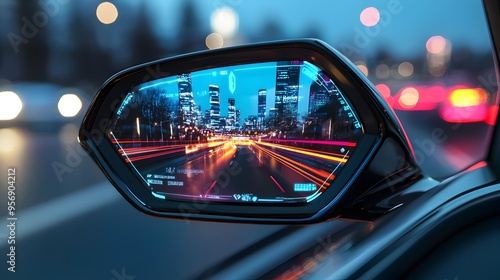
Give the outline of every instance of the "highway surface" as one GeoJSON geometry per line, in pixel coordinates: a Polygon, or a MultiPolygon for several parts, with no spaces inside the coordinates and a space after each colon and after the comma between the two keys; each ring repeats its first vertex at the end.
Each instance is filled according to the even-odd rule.
{"type": "Polygon", "coordinates": [[[292,140],[266,139],[225,136],[213,141],[184,144],[176,142],[115,140],[117,150],[127,162],[132,163],[140,176],[147,182],[154,195],[160,197],[170,196],[186,199],[197,199],[255,202],[291,202],[304,201],[318,195],[328,188],[349,158],[349,154],[357,143],[344,141],[292,140]]]}

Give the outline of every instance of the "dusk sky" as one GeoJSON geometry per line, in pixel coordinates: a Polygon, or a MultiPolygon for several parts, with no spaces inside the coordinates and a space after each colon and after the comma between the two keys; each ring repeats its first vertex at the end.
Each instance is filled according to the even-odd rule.
{"type": "MultiPolygon", "coordinates": [[[[266,114],[268,114],[270,108],[274,108],[276,77],[276,63],[263,63],[254,65],[226,67],[195,72],[191,74],[194,99],[197,105],[201,105],[202,113],[210,109],[208,87],[210,84],[219,86],[220,92],[220,111],[221,117],[227,116],[228,112],[228,98],[235,98],[236,101],[235,108],[241,112],[241,122],[250,115],[257,115],[258,97],[258,91],[261,89],[267,89],[266,102],[266,114]],[[234,73],[236,83],[233,91],[231,92],[229,78],[231,72],[234,73]]],[[[165,91],[168,97],[178,101],[178,93],[177,76],[151,82],[137,87],[140,89],[157,88],[161,91],[165,91]]],[[[308,108],[310,86],[313,80],[301,72],[299,79],[301,87],[299,91],[299,115],[306,116],[308,108]]],[[[308,68],[317,73],[319,69],[307,63],[308,68]]]]}
{"type": "MultiPolygon", "coordinates": [[[[244,36],[261,32],[265,25],[270,21],[279,23],[286,37],[300,37],[309,30],[314,28],[318,31],[320,38],[338,48],[343,41],[351,43],[355,36],[367,36],[367,45],[359,45],[360,49],[369,52],[379,46],[385,46],[391,49],[399,56],[407,56],[420,52],[425,52],[425,41],[432,36],[439,35],[448,39],[453,45],[462,46],[466,45],[475,50],[482,51],[489,49],[489,38],[486,34],[487,30],[482,4],[480,0],[457,1],[453,0],[391,0],[379,1],[359,0],[355,1],[323,0],[306,1],[294,0],[275,0],[271,1],[263,0],[198,0],[194,2],[197,9],[197,15],[204,26],[210,27],[210,16],[214,9],[223,6],[228,6],[237,13],[239,21],[239,32],[244,36]],[[362,10],[370,6],[377,8],[381,13],[381,17],[378,27],[372,27],[369,32],[360,22],[359,16],[362,10]]],[[[179,14],[175,12],[179,10],[182,1],[147,1],[148,5],[155,18],[155,22],[160,36],[171,37],[175,34],[179,14]]]]}
{"type": "MultiPolygon", "coordinates": [[[[481,0],[456,1],[452,0],[361,0],[351,1],[329,0],[158,0],[139,1],[129,0],[112,1],[117,16],[110,24],[104,24],[96,12],[103,0],[62,1],[54,14],[50,16],[47,25],[40,29],[47,32],[33,38],[29,44],[20,44],[21,51],[18,55],[7,39],[4,43],[0,59],[6,63],[0,64],[0,71],[7,80],[35,79],[43,73],[55,82],[71,85],[80,80],[86,84],[98,84],[113,73],[136,64],[184,53],[212,48],[275,40],[314,37],[324,41],[345,55],[357,65],[366,66],[369,79],[376,83],[375,68],[388,56],[392,61],[385,63],[420,62],[413,65],[416,74],[426,71],[425,62],[428,52],[427,45],[431,38],[443,39],[447,57],[470,59],[465,65],[470,65],[477,61],[476,68],[482,67],[481,71],[489,67],[488,60],[479,61],[491,52],[491,44],[481,0]],[[22,65],[23,57],[30,55],[38,59],[40,65],[22,65]],[[368,9],[377,10],[377,16],[363,14],[368,9]],[[362,20],[377,21],[371,27],[362,20]],[[209,44],[209,38],[216,38],[216,43],[209,44]],[[37,44],[46,48],[43,53],[37,44]],[[93,58],[84,60],[80,58],[89,56],[93,58]],[[82,67],[73,67],[76,63],[82,67]]],[[[0,1],[0,31],[6,38],[10,31],[21,35],[23,22],[20,18],[40,10],[40,4],[34,4],[33,11],[20,9],[26,5],[14,0],[0,1]]],[[[462,75],[450,68],[445,74],[462,75]]],[[[424,79],[423,75],[413,75],[412,79],[424,79]]],[[[467,73],[473,80],[475,75],[467,73]]],[[[472,66],[465,72],[473,71],[472,66]]]]}
{"type": "MultiPolygon", "coordinates": [[[[297,38],[314,31],[319,38],[339,49],[346,44],[352,45],[364,53],[370,53],[379,48],[388,48],[394,55],[402,57],[425,54],[425,43],[432,36],[442,36],[449,40],[453,46],[467,47],[475,51],[490,50],[490,41],[481,0],[460,1],[450,0],[386,0],[382,1],[360,0],[353,1],[325,0],[304,1],[294,0],[193,0],[197,20],[208,36],[211,31],[211,18],[216,10],[221,7],[228,7],[236,14],[238,23],[234,34],[225,41],[235,44],[252,42],[251,38],[263,31],[270,22],[276,23],[281,31],[280,36],[286,38],[297,38]],[[375,7],[381,12],[380,20],[376,27],[367,28],[360,23],[360,14],[366,7],[375,7]]],[[[185,1],[169,0],[152,0],[148,1],[119,1],[115,3],[120,12],[117,22],[133,22],[137,9],[141,5],[145,5],[157,34],[167,44],[175,44],[180,26],[181,8],[185,1]]],[[[77,3],[83,6],[82,13],[86,12],[90,18],[94,15],[94,7],[99,0],[77,3]]],[[[61,16],[58,20],[64,20],[61,16]]]]}

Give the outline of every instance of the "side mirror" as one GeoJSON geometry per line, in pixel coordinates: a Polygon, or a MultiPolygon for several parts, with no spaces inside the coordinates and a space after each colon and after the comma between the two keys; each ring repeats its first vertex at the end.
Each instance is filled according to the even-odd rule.
{"type": "Polygon", "coordinates": [[[418,173],[407,139],[397,119],[374,88],[355,66],[339,53],[321,41],[311,39],[260,44],[193,53],[137,66],[118,73],[107,81],[98,92],[81,126],[79,140],[121,194],[138,209],[150,215],[180,218],[243,222],[282,223],[305,223],[325,220],[357,207],[370,194],[396,190],[393,183],[416,178],[418,173]]]}

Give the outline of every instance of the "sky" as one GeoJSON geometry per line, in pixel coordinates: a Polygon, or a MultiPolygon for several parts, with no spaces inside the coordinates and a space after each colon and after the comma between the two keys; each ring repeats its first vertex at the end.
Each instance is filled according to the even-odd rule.
{"type": "MultiPolygon", "coordinates": [[[[254,64],[211,69],[191,73],[193,95],[196,105],[201,105],[203,115],[210,108],[208,86],[211,85],[218,85],[220,92],[220,113],[221,117],[227,117],[228,113],[228,98],[234,98],[236,102],[234,107],[241,112],[241,122],[250,115],[257,115],[258,101],[258,90],[263,89],[267,90],[266,99],[266,112],[268,115],[270,107],[274,109],[276,77],[276,62],[254,64]],[[234,79],[230,78],[232,72],[234,75],[234,79]],[[230,80],[236,81],[232,84],[230,80]]],[[[178,91],[177,76],[162,79],[137,86],[139,90],[144,90],[152,88],[157,88],[160,92],[165,91],[167,97],[171,98],[176,102],[178,99],[178,91]]],[[[298,106],[299,116],[306,116],[308,111],[309,93],[310,87],[313,80],[302,71],[299,77],[299,83],[301,87],[299,91],[299,102],[298,106]]],[[[319,69],[311,64],[306,64],[310,72],[312,76],[316,76],[319,69]]]]}
{"type": "MultiPolygon", "coordinates": [[[[111,65],[119,69],[141,62],[184,52],[186,44],[194,42],[195,47],[187,51],[206,49],[203,43],[209,34],[217,31],[213,24],[214,15],[223,8],[231,10],[238,20],[232,35],[224,35],[224,46],[273,40],[298,38],[311,36],[322,40],[336,48],[357,64],[364,64],[372,68],[376,66],[371,64],[372,58],[380,51],[385,51],[396,61],[411,61],[415,59],[423,61],[427,54],[426,49],[426,41],[433,36],[443,36],[452,46],[452,54],[461,54],[456,49],[467,48],[482,55],[492,50],[481,0],[456,1],[452,0],[273,0],[111,0],[118,8],[118,17],[116,23],[105,25],[99,22],[96,16],[96,7],[105,0],[72,1],[49,0],[36,3],[63,3],[58,6],[59,11],[48,18],[50,42],[53,52],[61,56],[51,55],[50,76],[56,80],[67,75],[68,64],[64,54],[68,49],[75,48],[74,32],[71,17],[78,13],[85,26],[89,26],[97,33],[92,37],[95,50],[112,53],[111,65]],[[150,58],[142,59],[141,54],[134,55],[131,41],[138,32],[137,19],[142,14],[143,8],[161,43],[163,49],[150,58]],[[193,35],[180,25],[183,19],[188,18],[182,9],[187,3],[192,3],[196,21],[200,24],[193,35]],[[381,18],[374,27],[365,27],[360,20],[360,15],[367,7],[376,7],[380,12],[381,18]],[[351,55],[353,51],[358,55],[351,55]]],[[[14,12],[18,2],[14,0],[2,0],[0,4],[0,33],[5,34],[11,31],[21,32],[21,27],[17,26],[21,21],[14,12]]],[[[15,63],[19,58],[5,41],[5,52],[0,55],[7,58],[7,65],[15,63]]],[[[22,76],[21,70],[10,70],[6,65],[2,72],[17,73],[8,76],[22,76]]]]}
{"type": "MultiPolygon", "coordinates": [[[[269,22],[277,22],[282,32],[280,37],[293,38],[301,37],[315,29],[316,36],[338,48],[343,44],[352,44],[363,52],[369,53],[374,51],[379,47],[385,47],[398,56],[411,56],[420,52],[425,52],[425,42],[432,36],[440,35],[448,39],[455,46],[466,46],[477,51],[489,50],[491,46],[481,0],[456,1],[452,0],[307,0],[191,0],[194,5],[196,15],[207,36],[211,31],[211,17],[214,11],[222,7],[228,7],[238,15],[238,29],[233,39],[235,43],[253,42],[251,38],[263,31],[269,22]],[[376,7],[381,13],[380,22],[375,27],[367,28],[361,24],[359,16],[366,7],[376,7]],[[362,36],[367,43],[358,44],[362,36]]],[[[120,8],[118,20],[130,22],[140,5],[145,5],[153,23],[156,33],[167,42],[174,43],[178,34],[182,5],[186,0],[154,0],[142,1],[122,0],[113,2],[120,8]]],[[[77,3],[85,7],[82,11],[87,11],[90,16],[99,0],[77,3]]]]}
{"type": "MultiPolygon", "coordinates": [[[[232,9],[238,14],[238,31],[243,37],[261,32],[269,21],[279,22],[285,36],[292,38],[300,37],[311,29],[315,29],[321,39],[339,48],[343,42],[351,44],[357,42],[362,42],[361,37],[368,43],[353,45],[363,51],[370,52],[377,47],[385,46],[399,56],[410,56],[416,53],[425,51],[425,41],[432,36],[439,35],[448,39],[453,45],[462,46],[468,46],[474,50],[483,51],[489,49],[490,43],[482,4],[480,0],[457,1],[453,0],[370,0],[343,1],[335,0],[313,0],[309,1],[299,0],[198,0],[194,2],[199,20],[209,27],[211,14],[218,8],[224,6],[232,9]],[[378,25],[368,29],[360,23],[359,16],[363,9],[372,6],[377,8],[382,15],[378,25]]],[[[179,14],[174,12],[180,9],[180,1],[151,1],[147,2],[156,22],[157,31],[167,37],[174,34],[179,14]]]]}

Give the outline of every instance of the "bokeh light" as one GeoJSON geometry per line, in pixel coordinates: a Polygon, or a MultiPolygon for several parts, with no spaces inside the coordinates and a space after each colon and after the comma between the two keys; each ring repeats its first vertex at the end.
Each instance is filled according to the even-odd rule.
{"type": "Polygon", "coordinates": [[[452,47],[452,43],[445,38],[441,36],[434,36],[428,39],[426,44],[426,48],[428,52],[426,58],[427,60],[428,70],[431,75],[435,77],[441,77],[446,73],[451,56],[452,47]]]}
{"type": "Polygon", "coordinates": [[[453,90],[449,97],[451,104],[456,107],[465,107],[481,105],[487,103],[488,95],[483,89],[479,88],[473,88],[475,89],[468,88],[463,89],[459,89],[453,90]]]}
{"type": "Polygon", "coordinates": [[[239,23],[238,14],[232,9],[228,7],[223,7],[214,11],[211,16],[211,25],[212,31],[224,37],[231,37],[237,32],[239,23]]]}
{"type": "Polygon", "coordinates": [[[388,65],[384,64],[378,64],[375,70],[375,74],[378,79],[386,79],[390,77],[390,69],[388,65]]]}
{"type": "Polygon", "coordinates": [[[385,99],[389,98],[391,95],[391,91],[389,87],[385,84],[377,84],[375,87],[381,94],[385,99]]]}
{"type": "Polygon", "coordinates": [[[419,94],[418,90],[412,87],[408,87],[402,91],[400,96],[398,100],[398,103],[404,108],[411,108],[415,107],[419,99],[419,94]]]}
{"type": "Polygon", "coordinates": [[[14,92],[10,91],[2,91],[4,92],[0,92],[0,120],[11,120],[16,118],[21,111],[23,106],[22,102],[18,95],[14,92]]]}
{"type": "Polygon", "coordinates": [[[374,7],[368,7],[361,12],[360,16],[360,20],[362,24],[368,27],[370,27],[374,26],[379,22],[380,18],[380,14],[378,9],[374,7]]]}
{"type": "Polygon", "coordinates": [[[388,104],[388,105],[392,107],[394,103],[394,97],[391,96],[391,90],[388,85],[381,83],[383,84],[378,84],[375,86],[376,88],[380,93],[388,104]]]}
{"type": "Polygon", "coordinates": [[[96,10],[96,15],[99,21],[104,24],[111,24],[115,22],[118,16],[118,11],[115,5],[109,2],[101,2],[103,3],[99,4],[96,10]]]}
{"type": "Polygon", "coordinates": [[[82,103],[80,99],[77,95],[73,94],[64,94],[60,99],[58,103],[58,109],[60,113],[63,117],[73,117],[77,115],[81,109],[82,107],[82,103]]]}
{"type": "Polygon", "coordinates": [[[426,48],[429,53],[436,54],[442,53],[445,50],[446,46],[446,40],[444,37],[440,36],[433,36],[428,39],[426,43],[426,48]]]}
{"type": "Polygon", "coordinates": [[[485,121],[488,124],[494,126],[496,122],[499,110],[499,106],[495,105],[492,106],[491,105],[488,113],[488,116],[485,121]]]}
{"type": "Polygon", "coordinates": [[[367,66],[365,64],[358,62],[356,63],[355,63],[359,70],[361,70],[362,73],[366,76],[368,76],[369,72],[367,66]]]}
{"type": "Polygon", "coordinates": [[[412,64],[409,62],[404,62],[400,64],[399,64],[398,68],[398,72],[401,76],[406,77],[408,77],[412,75],[414,70],[413,64],[412,64]]]}
{"type": "Polygon", "coordinates": [[[205,41],[206,45],[209,49],[215,49],[220,48],[222,47],[224,43],[224,39],[223,38],[220,34],[216,33],[212,33],[207,36],[205,41]]]}

